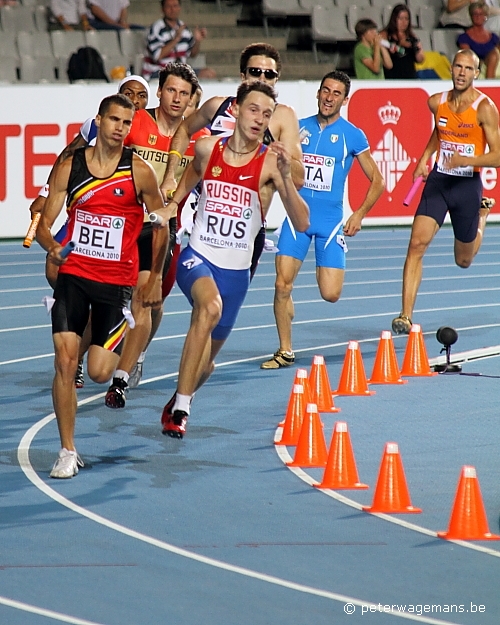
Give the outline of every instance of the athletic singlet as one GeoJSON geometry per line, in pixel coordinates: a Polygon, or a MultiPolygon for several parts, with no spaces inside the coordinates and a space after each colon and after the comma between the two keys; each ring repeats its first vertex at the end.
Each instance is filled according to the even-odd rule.
{"type": "Polygon", "coordinates": [[[259,181],[267,149],[262,143],[251,161],[242,167],[234,167],[227,164],[223,157],[227,137],[218,140],[212,151],[202,182],[202,191],[193,229],[189,242],[190,247],[219,268],[237,270],[250,268],[254,242],[263,220],[259,190],[259,181]]]}
{"type": "Polygon", "coordinates": [[[155,109],[146,109],[137,111],[134,116],[131,129],[123,144],[133,148],[139,156],[151,164],[154,170],[158,181],[162,181],[165,173],[172,137],[161,134],[156,120],[155,109]]]}
{"type": "Polygon", "coordinates": [[[59,272],[73,275],[102,283],[124,286],[135,286],[138,275],[138,255],[137,240],[142,228],[143,216],[143,208],[137,197],[133,178],[132,165],[133,151],[128,148],[123,148],[122,155],[114,174],[104,179],[94,177],[89,171],[85,156],[86,148],[79,148],[74,152],[67,193],[68,227],[66,235],[61,243],[63,247],[70,239],[76,244],[66,263],[59,268],[59,272]]]}
{"type": "Polygon", "coordinates": [[[480,171],[479,167],[465,166],[447,170],[444,166],[447,159],[451,158],[454,150],[465,156],[471,157],[483,155],[487,145],[485,135],[477,120],[477,109],[481,101],[488,97],[479,91],[479,97],[463,112],[459,114],[452,111],[448,103],[448,92],[443,92],[435,116],[435,124],[439,143],[436,161],[436,169],[441,173],[454,176],[472,177],[474,171],[480,171]]]}
{"type": "MultiPolygon", "coordinates": [[[[235,119],[232,112],[232,106],[236,100],[232,96],[225,99],[218,108],[210,124],[210,131],[212,135],[230,136],[233,134],[235,125],[235,119]]],[[[266,129],[263,140],[264,145],[268,145],[274,141],[274,138],[269,129],[266,129]]]]}
{"type": "Polygon", "coordinates": [[[333,206],[342,207],[345,183],[355,156],[370,149],[366,136],[363,131],[341,117],[334,122],[321,129],[316,115],[303,119],[299,120],[301,144],[303,153],[303,163],[305,171],[305,182],[299,193],[308,204],[312,201],[322,209],[333,206]]]}

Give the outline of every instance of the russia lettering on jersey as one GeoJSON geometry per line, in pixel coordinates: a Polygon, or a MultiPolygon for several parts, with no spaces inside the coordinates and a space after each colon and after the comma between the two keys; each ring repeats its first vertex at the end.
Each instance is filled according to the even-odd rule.
{"type": "Polygon", "coordinates": [[[262,223],[262,217],[259,193],[259,181],[266,151],[265,145],[260,147],[251,161],[243,167],[232,167],[224,161],[223,154],[226,138],[217,141],[213,149],[204,176],[200,201],[192,233],[190,237],[190,246],[218,267],[229,269],[249,269],[255,237],[262,223]]]}

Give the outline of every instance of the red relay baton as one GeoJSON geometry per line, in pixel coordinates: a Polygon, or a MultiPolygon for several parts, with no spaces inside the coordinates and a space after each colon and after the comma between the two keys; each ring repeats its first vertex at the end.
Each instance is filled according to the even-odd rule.
{"type": "Polygon", "coordinates": [[[419,187],[423,180],[423,176],[418,176],[420,177],[417,177],[405,198],[404,197],[403,204],[404,206],[408,206],[411,202],[419,187]]]}

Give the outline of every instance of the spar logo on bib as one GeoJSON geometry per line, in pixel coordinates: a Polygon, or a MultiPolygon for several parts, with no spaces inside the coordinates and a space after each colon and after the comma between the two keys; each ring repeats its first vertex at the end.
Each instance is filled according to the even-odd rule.
{"type": "MultiPolygon", "coordinates": [[[[427,144],[433,128],[433,118],[427,104],[428,94],[422,89],[384,88],[382,89],[361,89],[354,92],[349,101],[347,116],[349,121],[364,131],[367,137],[372,155],[384,178],[386,187],[384,193],[370,212],[370,216],[405,215],[413,215],[418,204],[419,194],[408,208],[403,206],[403,201],[413,182],[413,171],[427,144]]],[[[370,183],[356,162],[348,177],[349,204],[354,211],[364,200],[370,183]]]]}

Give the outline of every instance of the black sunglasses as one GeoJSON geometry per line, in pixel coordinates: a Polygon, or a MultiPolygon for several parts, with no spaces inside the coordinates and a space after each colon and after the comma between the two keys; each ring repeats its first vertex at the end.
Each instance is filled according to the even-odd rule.
{"type": "Polygon", "coordinates": [[[269,80],[277,79],[279,75],[275,70],[269,69],[264,69],[253,67],[247,67],[246,72],[251,76],[256,78],[260,78],[263,73],[265,77],[268,81],[269,80]]]}

